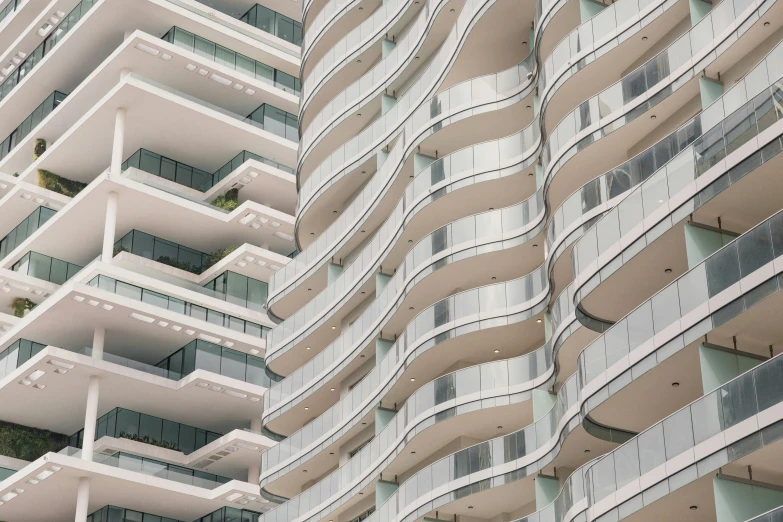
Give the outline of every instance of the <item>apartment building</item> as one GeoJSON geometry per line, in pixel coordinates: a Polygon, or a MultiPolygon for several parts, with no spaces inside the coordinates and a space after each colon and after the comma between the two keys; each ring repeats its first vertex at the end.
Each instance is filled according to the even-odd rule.
{"type": "Polygon", "coordinates": [[[783,8],[780,0],[384,0],[304,0],[295,234],[299,255],[270,277],[268,312],[279,323],[267,337],[266,368],[275,381],[264,397],[262,429],[279,442],[261,455],[260,495],[275,506],[259,517],[262,522],[649,522],[663,520],[724,522],[783,521],[783,324],[780,320],[783,259],[783,8]]]}
{"type": "Polygon", "coordinates": [[[0,3],[0,323],[0,518],[5,522],[255,521],[274,504],[259,495],[260,453],[277,442],[262,433],[263,397],[276,378],[265,370],[267,341],[274,322],[265,309],[270,278],[295,255],[296,168],[301,50],[301,6],[289,0],[6,0],[0,3]]]}

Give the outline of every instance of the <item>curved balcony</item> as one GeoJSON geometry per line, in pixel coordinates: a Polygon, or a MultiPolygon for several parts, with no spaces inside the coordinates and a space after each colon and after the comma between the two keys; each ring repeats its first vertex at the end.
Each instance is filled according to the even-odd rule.
{"type": "MultiPolygon", "coordinates": [[[[779,46],[749,74],[708,107],[686,123],[653,145],[622,164],[597,177],[572,194],[552,215],[547,231],[547,249],[550,265],[554,265],[552,273],[555,289],[571,279],[572,266],[567,263],[557,264],[560,258],[602,215],[619,204],[630,192],[660,171],[665,170],[671,161],[697,140],[714,142],[723,127],[722,135],[727,136],[724,151],[735,150],[752,138],[744,133],[730,137],[725,129],[735,129],[735,121],[743,121],[744,112],[756,108],[754,114],[755,121],[762,122],[756,132],[764,131],[777,117],[769,112],[771,108],[769,101],[774,94],[775,76],[783,74],[769,65],[783,58],[783,46],[779,46]],[[701,138],[708,134],[715,137],[701,138]],[[715,125],[711,130],[707,125],[715,125]],[[756,96],[754,100],[746,101],[756,96]]],[[[654,211],[653,201],[648,197],[644,199],[649,207],[646,212],[654,211]]],[[[707,153],[719,157],[721,152],[711,150],[707,153]]],[[[636,198],[633,203],[644,206],[636,198]]],[[[705,145],[696,147],[706,151],[705,145]]]]}
{"type": "MultiPolygon", "coordinates": [[[[528,476],[552,460],[570,437],[563,439],[562,432],[573,430],[586,413],[606,399],[613,392],[607,387],[613,381],[625,375],[629,377],[634,366],[660,349],[663,360],[692,341],[698,342],[705,333],[725,325],[729,320],[758,305],[761,313],[776,308],[777,299],[768,299],[778,292],[778,274],[783,272],[783,265],[776,260],[783,252],[775,242],[783,228],[783,213],[778,213],[711,256],[649,300],[646,305],[638,308],[608,330],[579,355],[579,372],[570,378],[560,390],[557,403],[545,418],[519,432],[468,448],[424,468],[408,479],[376,513],[384,520],[396,520],[415,510],[421,515],[470,494],[505,485],[528,476]],[[725,270],[727,259],[734,259],[739,269],[727,276],[725,270]],[[485,485],[477,489],[464,489],[475,481],[488,481],[485,485]],[[470,462],[476,462],[477,468],[471,469],[470,462]]],[[[687,431],[694,435],[685,445],[680,429],[671,434],[672,447],[653,454],[664,456],[646,461],[632,480],[720,433],[783,399],[783,394],[777,393],[780,400],[759,402],[759,407],[747,409],[743,418],[733,414],[718,418],[717,422],[687,431]]],[[[336,509],[336,504],[325,505],[323,496],[336,494],[337,480],[329,482],[331,491],[311,487],[301,495],[300,502],[287,503],[287,520],[317,520],[336,509]]],[[[660,448],[660,441],[669,442],[669,429],[679,426],[682,419],[692,420],[689,414],[677,413],[652,428],[662,430],[644,439],[660,448]]],[[[748,388],[744,385],[736,387],[736,379],[706,397],[705,401],[713,401],[715,397],[734,397],[748,388]]],[[[354,494],[374,483],[366,478],[350,481],[354,494]]],[[[771,384],[779,379],[779,374],[766,373],[765,393],[779,388],[771,384]]],[[[764,371],[762,366],[737,378],[754,380],[764,371]]],[[[621,448],[628,448],[643,441],[644,434],[621,448]]],[[[606,493],[592,497],[599,501],[615,490],[609,487],[606,493]]],[[[734,439],[742,435],[735,431],[734,439]]],[[[632,454],[625,455],[625,463],[632,454]]],[[[596,480],[592,484],[606,484],[596,480]]]]}
{"type": "MultiPolygon", "coordinates": [[[[382,55],[381,42],[403,31],[415,13],[413,3],[403,0],[390,0],[383,3],[364,21],[337,41],[331,43],[331,47],[323,53],[315,64],[309,58],[309,46],[302,63],[303,79],[303,93],[300,113],[304,115],[317,93],[321,92],[330,81],[339,75],[343,83],[366,72],[367,66],[361,67],[358,58],[362,57],[368,65],[376,62],[376,57],[382,55]]],[[[440,12],[442,6],[448,4],[449,0],[438,0],[430,2],[425,0],[424,5],[419,15],[419,19],[424,19],[431,25],[440,12]]],[[[331,88],[332,94],[339,92],[339,85],[331,88]]],[[[307,120],[303,119],[302,130],[307,128],[307,120]]]]}
{"type": "MultiPolygon", "coordinates": [[[[559,42],[543,62],[538,80],[543,118],[542,124],[546,129],[553,128],[576,103],[604,89],[612,78],[623,78],[623,72],[655,46],[657,42],[667,36],[667,28],[675,27],[679,21],[688,17],[688,6],[686,2],[625,0],[619,0],[577,27],[559,42]],[[602,74],[593,74],[599,66],[602,74]],[[640,32],[644,35],[635,38],[640,32]]],[[[639,81],[638,77],[645,78],[643,72],[636,70],[637,78],[628,78],[625,83],[634,87],[639,81]]]]}
{"type": "Polygon", "coordinates": [[[698,90],[697,75],[706,70],[725,70],[730,62],[739,58],[737,53],[726,53],[728,38],[738,38],[730,47],[745,44],[749,45],[764,36],[755,31],[738,32],[746,24],[758,24],[758,16],[763,8],[754,3],[746,7],[734,0],[729,0],[720,4],[689,31],[665,50],[619,82],[586,101],[564,118],[550,134],[543,153],[544,172],[550,205],[559,206],[565,197],[587,181],[579,173],[585,171],[570,160],[585,149],[590,149],[580,155],[580,160],[589,161],[596,169],[607,170],[623,160],[618,154],[625,144],[618,144],[619,140],[648,133],[656,126],[655,119],[639,118],[642,114],[655,107],[657,119],[665,119],[681,107],[685,100],[692,98],[698,90]],[[614,133],[618,128],[633,125],[622,133],[614,133]]]}
{"type": "MultiPolygon", "coordinates": [[[[294,291],[307,279],[316,274],[339,250],[344,248],[361,226],[366,228],[372,212],[376,214],[384,196],[391,191],[388,185],[401,178],[399,174],[417,145],[424,139],[437,133],[443,128],[475,115],[486,113],[493,109],[499,110],[525,97],[531,85],[530,65],[534,64],[534,55],[529,55],[521,64],[500,73],[461,83],[438,95],[418,108],[406,122],[402,134],[377,172],[361,192],[332,224],[321,234],[316,242],[306,246],[298,257],[275,274],[270,281],[270,293],[269,306],[274,314],[277,302],[294,291]]],[[[315,176],[306,181],[300,192],[299,204],[308,207],[312,202],[337,184],[349,172],[343,169],[336,177],[324,180],[315,191],[315,176]],[[308,187],[313,187],[313,192],[308,192],[308,187]]],[[[539,140],[538,125],[531,125],[527,132],[531,137],[523,136],[522,151],[530,148],[539,140]]],[[[509,158],[502,158],[499,163],[510,167],[509,158]]],[[[301,216],[306,209],[299,208],[297,214],[301,216]]]]}
{"type": "Polygon", "coordinates": [[[399,42],[393,51],[362,78],[335,97],[319,114],[303,134],[299,160],[300,185],[308,179],[313,168],[307,164],[320,163],[319,169],[338,170],[338,166],[355,156],[361,157],[373,150],[378,150],[387,144],[400,129],[411,113],[433,94],[437,85],[443,81],[472,29],[476,26],[484,14],[498,3],[494,0],[471,0],[465,4],[450,32],[416,81],[398,101],[376,121],[370,123],[369,116],[363,119],[351,117],[350,124],[359,133],[358,125],[370,125],[360,133],[344,143],[328,143],[323,140],[357,108],[373,102],[371,114],[380,108],[380,95],[393,86],[388,82],[392,79],[387,73],[405,71],[405,66],[392,68],[389,64],[403,61],[407,64],[415,61],[414,43],[408,44],[415,32],[430,33],[424,22],[414,24],[406,38],[399,42]],[[327,147],[337,151],[323,160],[313,157],[313,152],[319,143],[324,145],[319,148],[321,155],[327,147]],[[376,78],[375,70],[386,72],[376,78]]]}
{"type": "MultiPolygon", "coordinates": [[[[409,327],[413,335],[408,342],[398,341],[380,363],[343,399],[320,417],[325,423],[314,423],[315,430],[301,430],[278,445],[279,449],[262,460],[262,487],[322,453],[322,449],[332,445],[331,438],[339,439],[371,414],[377,404],[377,392],[386,393],[409,369],[413,358],[423,356],[432,363],[432,358],[425,355],[427,351],[454,337],[504,324],[528,321],[539,314],[544,300],[538,295],[524,300],[522,288],[540,273],[521,279],[459,294],[441,301],[424,312],[409,327]],[[339,414],[340,408],[355,415],[349,424],[344,424],[347,419],[335,418],[330,414],[339,414]],[[307,452],[306,457],[293,460],[281,456],[294,456],[315,442],[319,444],[307,452]],[[352,403],[365,405],[357,412],[351,408],[352,403]],[[288,464],[283,468],[278,467],[281,462],[288,464]]],[[[364,466],[376,461],[372,457],[398,439],[409,440],[433,425],[447,420],[454,416],[529,400],[529,390],[553,382],[554,374],[551,358],[551,346],[509,360],[494,361],[447,374],[429,382],[411,394],[383,431],[353,457],[364,465],[358,467],[352,462],[346,466],[351,470],[351,479],[366,471],[364,466]]],[[[519,411],[521,422],[523,413],[531,422],[530,403],[519,411]]],[[[282,494],[290,488],[281,489],[279,483],[271,493],[282,494]]],[[[506,417],[506,424],[514,422],[506,417]]]]}
{"type": "MultiPolygon", "coordinates": [[[[521,280],[485,287],[442,300],[421,313],[430,315],[430,332],[410,344],[404,336],[394,343],[384,357],[349,393],[308,425],[281,442],[262,456],[262,487],[289,473],[294,469],[313,460],[309,467],[323,465],[323,460],[330,460],[324,452],[352,436],[363,421],[372,422],[370,415],[377,404],[403,403],[402,411],[406,408],[415,408],[416,401],[411,402],[409,388],[416,388],[401,377],[406,375],[437,372],[437,368],[446,368],[454,362],[452,352],[465,354],[465,343],[475,346],[478,334],[491,347],[505,354],[519,348],[515,340],[533,336],[523,330],[533,317],[511,297],[529,276],[521,280]],[[505,289],[507,306],[502,315],[497,315],[498,297],[492,288],[505,289]],[[459,307],[470,295],[475,304],[465,309],[459,307]],[[494,310],[488,317],[483,313],[494,310]]],[[[564,344],[581,325],[577,320],[572,302],[572,292],[564,291],[551,305],[554,334],[550,340],[534,352],[512,359],[505,358],[502,363],[508,363],[509,372],[519,376],[505,383],[510,386],[533,380],[552,384],[554,379],[553,354],[559,353],[564,344]]],[[[438,395],[434,407],[448,399],[452,395],[438,395]]],[[[458,372],[454,372],[434,381],[451,378],[458,372]]],[[[401,419],[413,419],[415,415],[402,415],[401,419]]],[[[435,421],[447,420],[451,415],[439,414],[444,417],[435,421]]],[[[456,410],[456,415],[472,410],[456,410]]],[[[529,310],[540,309],[540,304],[529,310]]]]}
{"type": "MultiPolygon", "coordinates": [[[[409,310],[399,314],[394,313],[404,308],[405,296],[417,289],[428,275],[458,262],[479,263],[482,255],[507,252],[517,254],[518,247],[534,249],[526,243],[542,229],[543,206],[539,206],[535,196],[521,204],[468,217],[441,228],[421,241],[413,248],[400,268],[373,302],[354,324],[325,349],[270,390],[264,409],[267,423],[272,415],[276,416],[294,407],[349,365],[358,363],[358,353],[383,329],[401,330],[412,314],[409,310]],[[394,318],[393,328],[388,322],[394,318]]],[[[464,284],[476,285],[488,279],[490,274],[476,274],[465,279],[464,284]]],[[[502,264],[497,267],[498,274],[524,269],[524,265],[506,267],[502,264]]],[[[437,291],[428,284],[430,293],[437,291]]],[[[545,269],[540,276],[545,278],[545,269]]]]}
{"type": "MultiPolygon", "coordinates": [[[[408,249],[407,244],[399,242],[413,216],[426,209],[429,204],[439,200],[448,201],[445,197],[450,193],[461,194],[459,189],[479,185],[484,181],[493,181],[495,185],[525,170],[529,165],[527,139],[536,142],[527,130],[504,139],[466,148],[452,156],[441,158],[421,171],[408,186],[405,194],[387,220],[354,263],[348,266],[340,276],[320,294],[324,296],[319,302],[317,298],[304,308],[278,326],[270,339],[270,347],[267,353],[269,359],[279,358],[307,336],[313,327],[323,326],[324,320],[333,315],[336,305],[348,296],[349,289],[354,295],[370,277],[374,277],[375,269],[387,258],[385,254],[397,245],[399,249],[408,249]]],[[[504,221],[519,232],[528,233],[543,215],[544,209],[541,191],[524,203],[517,206],[517,210],[493,211],[491,215],[507,212],[504,221]],[[520,220],[510,219],[511,215],[520,216],[520,220]]],[[[488,230],[476,234],[476,238],[498,233],[507,234],[501,228],[493,232],[488,230]]],[[[391,264],[402,267],[406,265],[400,254],[400,261],[391,264]]],[[[462,197],[463,204],[469,209],[472,205],[462,197]]],[[[415,255],[415,247],[408,256],[415,255]]]]}
{"type": "MultiPolygon", "coordinates": [[[[647,293],[671,277],[662,270],[655,270],[650,265],[650,255],[655,257],[655,265],[663,264],[675,273],[681,273],[685,264],[684,248],[679,244],[672,245],[670,238],[682,238],[681,223],[692,214],[698,221],[705,213],[722,215],[724,219],[741,227],[743,222],[756,222],[780,206],[778,200],[763,193],[774,194],[774,179],[770,177],[779,160],[769,163],[779,153],[775,144],[783,130],[780,122],[781,116],[774,108],[772,100],[781,95],[780,85],[768,78],[783,74],[778,64],[783,54],[783,46],[778,46],[773,52],[719,100],[702,113],[700,121],[717,123],[654,174],[648,177],[639,187],[605,215],[575,243],[573,257],[578,283],[576,297],[583,307],[592,311],[598,299],[628,278],[628,271],[642,269],[649,275],[638,291],[647,293]],[[734,190],[750,190],[755,194],[753,207],[739,206],[716,196],[741,182],[751,173],[753,177],[734,190]],[[729,109],[743,104],[728,115],[729,109]]],[[[634,291],[616,303],[622,309],[624,301],[638,299],[638,292],[634,291]]],[[[604,308],[599,315],[611,319],[617,313],[614,308],[604,308]]]]}

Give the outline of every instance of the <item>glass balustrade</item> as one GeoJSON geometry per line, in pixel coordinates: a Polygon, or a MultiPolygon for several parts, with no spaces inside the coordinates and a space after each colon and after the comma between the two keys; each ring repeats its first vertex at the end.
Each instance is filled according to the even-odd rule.
{"type": "MultiPolygon", "coordinates": [[[[381,313],[390,305],[399,306],[398,294],[405,279],[406,269],[400,269],[366,311],[355,323],[324,350],[269,390],[265,397],[265,410],[267,418],[280,403],[296,395],[296,401],[290,401],[275,414],[279,415],[319,389],[314,380],[322,384],[350,361],[343,356],[362,346],[372,337],[370,325],[375,325],[375,331],[382,326],[377,324],[381,313]]],[[[496,310],[502,300],[503,307],[523,304],[542,294],[549,286],[544,265],[527,276],[509,283],[507,287],[485,287],[462,293],[440,302],[440,308],[433,306],[420,313],[408,323],[404,333],[399,336],[397,343],[401,346],[398,355],[406,353],[422,334],[435,328],[439,321],[468,316],[481,310],[496,310]]],[[[376,365],[378,376],[388,374],[391,368],[380,363],[376,365]]],[[[457,227],[452,238],[459,238],[458,234],[470,230],[457,227]]],[[[443,247],[448,249],[450,244],[459,244],[444,241],[443,247]]],[[[425,252],[421,249],[417,254],[425,252]]]]}
{"type": "Polygon", "coordinates": [[[783,507],[780,507],[760,515],[749,520],[748,522],[783,522],[783,507]]]}
{"type": "Polygon", "coordinates": [[[63,284],[80,271],[84,267],[35,252],[30,251],[12,266],[11,270],[39,279],[51,282],[59,285],[63,284]]]}
{"type": "Polygon", "coordinates": [[[255,279],[227,270],[207,283],[203,285],[207,289],[212,290],[219,295],[227,302],[265,313],[265,309],[268,292],[268,283],[255,279]]]}
{"type": "MultiPolygon", "coordinates": [[[[752,5],[746,0],[727,0],[720,3],[686,33],[653,58],[598,94],[585,101],[561,120],[550,133],[542,154],[542,160],[548,183],[552,179],[554,172],[575,154],[595,141],[634,120],[692,79],[700,69],[692,68],[681,70],[695,56],[714,44],[714,38],[736,21],[759,16],[756,11],[750,15],[745,11],[752,5]],[[575,144],[571,145],[571,141],[596,123],[606,118],[614,118],[609,124],[583,137],[575,144]],[[664,81],[670,82],[647,99],[629,110],[628,105],[655,88],[664,81]],[[676,75],[676,79],[670,77],[676,75]]],[[[726,48],[720,48],[715,54],[724,52],[726,48]]],[[[698,67],[704,67],[703,60],[698,67]]]]}
{"type": "Polygon", "coordinates": [[[199,339],[192,341],[160,362],[156,366],[166,371],[168,378],[178,380],[200,369],[260,386],[269,388],[273,382],[267,374],[264,358],[247,354],[206,341],[199,339]]]}
{"type": "Polygon", "coordinates": [[[286,166],[250,152],[246,151],[242,151],[214,173],[210,179],[199,187],[199,190],[206,192],[247,161],[254,160],[285,172],[289,174],[295,174],[295,170],[286,166]]]}
{"type": "Polygon", "coordinates": [[[210,264],[210,255],[134,229],[117,241],[114,245],[114,256],[121,252],[126,251],[132,254],[172,266],[192,273],[199,274],[210,264]]]}
{"type": "Polygon", "coordinates": [[[56,46],[89,11],[98,0],[81,0],[62,20],[50,33],[39,46],[29,54],[23,62],[18,65],[14,71],[10,72],[0,86],[0,101],[4,99],[56,46]]]}
{"type": "MultiPolygon", "coordinates": [[[[753,139],[761,132],[783,117],[783,112],[776,105],[776,100],[783,99],[783,85],[773,85],[755,96],[752,101],[730,115],[706,132],[664,167],[647,179],[615,208],[605,214],[601,220],[576,243],[572,257],[575,273],[579,274],[648,216],[662,207],[672,198],[728,155],[753,139]]],[[[739,180],[755,168],[776,156],[781,150],[781,139],[776,139],[730,170],[681,210],[677,210],[678,214],[691,212],[708,201],[718,193],[739,180]]],[[[723,107],[715,104],[716,116],[723,116],[723,107]]],[[[629,260],[630,253],[623,257],[629,260]]],[[[667,224],[672,223],[670,216],[667,224]]]]}
{"type": "Polygon", "coordinates": [[[24,0],[11,0],[3,6],[0,10],[0,25],[13,13],[15,12],[18,7],[20,3],[24,3],[24,0]]]}
{"type": "MultiPolygon", "coordinates": [[[[218,475],[171,464],[160,461],[123,452],[119,452],[111,455],[107,455],[100,453],[93,453],[93,462],[117,468],[174,481],[184,484],[212,490],[223,484],[230,482],[232,479],[218,475]]],[[[65,452],[78,456],[81,452],[69,446],[65,452]]]]}
{"type": "Polygon", "coordinates": [[[266,338],[269,328],[264,326],[198,305],[154,291],[134,285],[103,275],[98,275],[91,280],[88,285],[131,299],[143,302],[219,326],[262,339],[266,338]]]}
{"type": "MultiPolygon", "coordinates": [[[[329,227],[293,261],[275,273],[270,281],[273,293],[307,273],[315,271],[346,238],[346,232],[355,222],[366,214],[365,208],[376,203],[381,189],[398,170],[406,143],[405,136],[418,136],[423,129],[439,130],[443,123],[432,126],[432,120],[441,115],[488,100],[497,98],[500,89],[506,92],[526,81],[528,68],[532,66],[532,54],[522,63],[503,72],[464,82],[432,98],[431,102],[417,109],[411,120],[407,123],[403,138],[397,142],[377,172],[361,192],[329,227]]],[[[516,135],[498,141],[497,158],[492,157],[493,149],[485,144],[468,153],[469,148],[458,151],[452,157],[458,154],[464,160],[475,160],[469,167],[482,168],[484,164],[496,161],[499,165],[508,166],[516,162],[539,143],[540,133],[538,124],[536,120],[531,125],[516,135]]],[[[302,201],[310,201],[317,193],[322,194],[332,186],[340,177],[331,179],[324,185],[318,185],[319,177],[315,174],[304,182],[297,204],[297,210],[302,211],[302,201]]],[[[406,197],[415,198],[421,195],[427,182],[418,176],[411,185],[416,185],[406,197]]],[[[449,177],[470,170],[449,165],[449,177]]],[[[442,180],[431,178],[428,188],[442,180]]],[[[286,293],[297,287],[303,281],[297,281],[286,293]]]]}
{"type": "Polygon", "coordinates": [[[0,482],[1,482],[10,477],[14,475],[17,471],[18,470],[14,470],[7,468],[0,467],[0,482]]]}
{"type": "Polygon", "coordinates": [[[202,185],[211,181],[213,175],[210,173],[163,156],[145,149],[139,149],[121,164],[122,171],[132,167],[193,189],[199,190],[202,185]]]}
{"type": "Polygon", "coordinates": [[[298,46],[302,46],[302,24],[292,19],[259,4],[255,4],[243,15],[238,19],[241,21],[293,44],[298,46]]]}
{"type": "MultiPolygon", "coordinates": [[[[431,199],[440,198],[453,188],[431,193],[431,187],[447,179],[467,178],[479,172],[488,173],[481,179],[499,178],[501,168],[516,164],[521,159],[536,134],[529,128],[507,138],[483,143],[463,149],[435,161],[420,171],[407,187],[398,204],[375,235],[338,277],[304,307],[277,326],[271,334],[269,352],[270,358],[291,346],[300,339],[290,339],[295,334],[303,336],[303,330],[312,328],[325,319],[324,311],[334,310],[335,300],[341,299],[346,291],[357,287],[357,280],[367,274],[369,268],[380,262],[380,256],[398,235],[412,211],[425,205],[429,200],[421,201],[422,196],[429,195],[431,199]]],[[[519,205],[466,218],[444,227],[419,242],[406,257],[393,278],[400,284],[412,274],[415,266],[444,249],[468,240],[481,240],[496,234],[510,232],[524,227],[541,216],[545,210],[541,191],[519,205]],[[473,231],[466,235],[467,228],[473,231]]],[[[466,179],[457,188],[465,186],[475,181],[466,179]]],[[[398,290],[397,285],[389,285],[384,291],[398,290]]],[[[300,255],[289,264],[298,262],[300,255]]]]}
{"type": "MultiPolygon", "coordinates": [[[[25,138],[65,99],[67,95],[55,90],[15,129],[11,133],[0,145],[0,162],[25,138]]],[[[3,17],[0,12],[0,19],[3,17]]]]}
{"type": "MultiPolygon", "coordinates": [[[[341,428],[307,452],[305,461],[344,435],[367,414],[377,407],[377,398],[393,386],[405,366],[404,362],[413,356],[414,350],[417,357],[458,334],[451,332],[439,341],[434,339],[434,331],[466,318],[501,312],[511,315],[519,314],[518,305],[536,294],[534,277],[527,277],[519,280],[490,286],[467,292],[439,301],[420,314],[409,326],[404,337],[399,337],[387,353],[349,393],[301,429],[262,454],[262,471],[267,471],[298,454],[336,428],[341,428]]],[[[478,365],[442,376],[424,385],[408,398],[396,413],[395,418],[383,432],[368,444],[380,447],[361,450],[376,454],[404,433],[417,433],[455,415],[473,410],[471,406],[463,405],[470,396],[488,397],[491,391],[529,383],[552,370],[552,348],[548,345],[531,353],[520,357],[478,365]],[[435,413],[412,429],[413,420],[430,411],[435,413]],[[451,401],[451,407],[447,409],[437,407],[451,401]],[[392,435],[383,434],[388,430],[392,435]]],[[[275,477],[288,472],[292,466],[303,463],[297,462],[275,472],[275,477]]],[[[485,398],[487,407],[495,405],[494,401],[485,398]]]]}
{"type": "Polygon", "coordinates": [[[297,143],[299,142],[298,119],[296,115],[287,112],[265,103],[260,106],[245,119],[252,124],[279,136],[297,143]]]}
{"type": "MultiPolygon", "coordinates": [[[[783,70],[777,63],[783,59],[783,46],[779,45],[749,74],[737,83],[713,104],[668,136],[624,163],[588,183],[568,197],[553,215],[547,233],[548,252],[552,252],[554,241],[567,229],[593,209],[635,188],[671,162],[681,161],[677,156],[699,139],[704,140],[705,130],[715,134],[720,127],[731,129],[724,133],[732,143],[731,150],[746,142],[754,133],[749,131],[755,121],[759,122],[757,131],[764,130],[781,117],[781,110],[774,101],[783,98],[780,83],[783,70]],[[745,117],[753,111],[753,119],[745,117]]],[[[653,203],[648,196],[647,205],[653,203]]],[[[705,149],[703,143],[700,148],[705,149]]]]}
{"type": "MultiPolygon", "coordinates": [[[[397,16],[404,12],[404,7],[411,4],[403,0],[387,0],[378,7],[366,20],[346,34],[326,51],[309,73],[305,83],[306,100],[311,97],[315,87],[320,85],[326,75],[335,72],[335,68],[342,65],[349,56],[355,56],[360,48],[376,38],[385,34],[379,31],[391,22],[397,16]]],[[[326,7],[321,10],[307,30],[306,36],[319,34],[327,20],[331,21],[332,10],[325,8],[333,5],[337,1],[328,3],[326,7]]],[[[430,11],[426,16],[431,17],[434,13],[430,11]]]]}
{"type": "Polygon", "coordinates": [[[19,339],[12,344],[0,353],[0,379],[8,375],[25,363],[47,346],[24,339],[19,339]]]}
{"type": "Polygon", "coordinates": [[[248,75],[281,90],[298,95],[301,90],[301,84],[299,78],[288,74],[267,65],[254,59],[241,54],[180,28],[175,26],[166,33],[162,38],[164,40],[224,66],[248,75]]]}
{"type": "Polygon", "coordinates": [[[106,506],[87,516],[86,522],[184,522],[171,518],[158,516],[114,506],[106,506]]]}
{"type": "Polygon", "coordinates": [[[0,242],[0,259],[2,259],[21,244],[53,216],[55,215],[56,211],[48,207],[40,206],[32,212],[4,237],[0,242]]]}
{"type": "Polygon", "coordinates": [[[258,522],[261,515],[261,513],[243,509],[228,507],[223,507],[212,513],[196,520],[195,522],[258,522]]]}
{"type": "MultiPolygon", "coordinates": [[[[203,429],[117,407],[98,418],[96,424],[95,441],[105,436],[116,438],[125,438],[189,454],[207,445],[223,436],[223,434],[203,429]]],[[[83,444],[84,429],[70,436],[68,446],[81,448],[83,444]]]]}

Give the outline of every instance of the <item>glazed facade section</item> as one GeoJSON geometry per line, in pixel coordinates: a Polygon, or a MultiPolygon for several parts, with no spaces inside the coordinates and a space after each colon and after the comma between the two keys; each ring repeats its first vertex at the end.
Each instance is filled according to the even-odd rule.
{"type": "Polygon", "coordinates": [[[586,0],[383,3],[372,8],[362,3],[314,0],[304,3],[296,239],[300,253],[270,280],[267,308],[279,322],[268,337],[267,371],[276,378],[264,400],[263,427],[280,442],[261,456],[260,492],[274,507],[259,518],[266,522],[418,522],[423,520],[564,522],[682,520],[732,521],[774,520],[783,504],[783,473],[768,461],[783,456],[780,325],[773,319],[781,285],[783,133],[783,6],[774,0],[666,1],[617,0],[611,6],[586,0]]]}

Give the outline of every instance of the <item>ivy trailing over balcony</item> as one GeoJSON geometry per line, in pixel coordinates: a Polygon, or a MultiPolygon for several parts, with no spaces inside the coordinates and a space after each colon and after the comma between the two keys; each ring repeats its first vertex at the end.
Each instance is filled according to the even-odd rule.
{"type": "MultiPolygon", "coordinates": [[[[80,191],[86,187],[86,184],[65,178],[57,175],[47,170],[42,169],[38,169],[38,184],[39,186],[70,197],[75,197],[80,191]]],[[[46,150],[47,145],[45,140],[38,138],[35,143],[33,158],[35,162],[46,150]]]]}
{"type": "Polygon", "coordinates": [[[70,197],[74,197],[82,190],[86,187],[86,184],[68,179],[57,175],[46,170],[40,169],[38,171],[38,185],[42,187],[64,195],[70,197]]]}
{"type": "Polygon", "coordinates": [[[68,439],[66,435],[41,429],[0,421],[0,454],[10,457],[27,461],[34,461],[49,452],[57,452],[67,446],[68,439]]]}
{"type": "Polygon", "coordinates": [[[37,304],[32,302],[30,299],[18,297],[13,300],[11,306],[13,311],[13,315],[20,318],[24,317],[25,312],[33,309],[37,304]]]}
{"type": "Polygon", "coordinates": [[[119,435],[120,438],[124,438],[135,441],[156,446],[159,447],[176,451],[180,451],[179,446],[175,443],[163,440],[159,440],[151,438],[146,435],[142,437],[136,434],[129,434],[123,431],[119,435]]]}
{"type": "Polygon", "coordinates": [[[223,195],[219,196],[214,200],[212,201],[212,205],[227,211],[232,211],[239,206],[238,194],[239,190],[237,187],[228,191],[223,195]]]}

